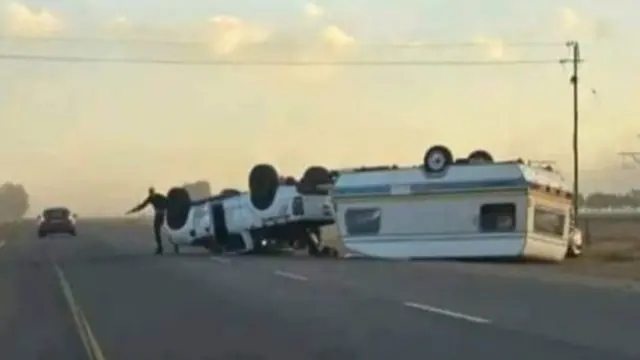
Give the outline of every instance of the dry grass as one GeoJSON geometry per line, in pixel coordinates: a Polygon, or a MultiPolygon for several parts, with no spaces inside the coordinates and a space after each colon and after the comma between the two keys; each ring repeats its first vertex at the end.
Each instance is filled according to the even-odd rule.
{"type": "Polygon", "coordinates": [[[579,222],[579,225],[585,235],[592,243],[612,242],[624,242],[635,241],[640,242],[640,218],[593,218],[591,219],[584,219],[579,222]]]}
{"type": "Polygon", "coordinates": [[[588,244],[584,254],[581,258],[566,261],[558,268],[560,271],[593,276],[640,280],[640,220],[636,219],[591,219],[581,222],[580,226],[584,233],[588,244]]]}

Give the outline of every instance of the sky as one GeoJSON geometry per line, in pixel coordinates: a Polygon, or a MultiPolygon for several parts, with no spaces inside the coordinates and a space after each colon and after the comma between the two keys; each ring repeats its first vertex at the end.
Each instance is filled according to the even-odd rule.
{"type": "MultiPolygon", "coordinates": [[[[66,205],[85,215],[119,215],[141,200],[150,184],[163,191],[188,181],[209,180],[213,189],[246,188],[251,167],[260,162],[272,163],[284,175],[300,176],[307,166],[318,164],[332,168],[365,165],[419,163],[425,150],[435,143],[447,145],[460,158],[477,149],[487,149],[498,159],[522,158],[555,161],[570,180],[572,108],[569,67],[551,62],[543,65],[450,66],[187,66],[183,65],[50,62],[0,59],[0,181],[22,182],[31,194],[32,213],[50,205],[66,205]]],[[[581,185],[584,191],[621,191],[636,185],[640,171],[616,154],[620,151],[640,150],[640,108],[637,104],[640,80],[640,26],[631,15],[640,12],[640,3],[633,0],[540,0],[528,2],[508,0],[367,0],[269,1],[245,0],[191,1],[33,0],[21,2],[0,0],[0,54],[177,60],[182,61],[478,61],[557,60],[569,56],[564,41],[579,40],[585,62],[581,67],[581,185]]]]}

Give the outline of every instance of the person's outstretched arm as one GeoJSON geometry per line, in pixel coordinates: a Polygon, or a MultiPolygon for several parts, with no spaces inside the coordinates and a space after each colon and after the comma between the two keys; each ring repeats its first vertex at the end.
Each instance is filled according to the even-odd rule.
{"type": "Polygon", "coordinates": [[[142,210],[147,206],[150,204],[151,197],[147,197],[144,201],[127,212],[126,214],[130,214],[138,212],[142,210]]]}

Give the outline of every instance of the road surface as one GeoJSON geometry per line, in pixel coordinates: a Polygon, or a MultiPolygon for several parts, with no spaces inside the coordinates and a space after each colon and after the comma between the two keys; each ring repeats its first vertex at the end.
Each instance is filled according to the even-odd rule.
{"type": "Polygon", "coordinates": [[[79,224],[79,236],[37,239],[31,231],[21,231],[0,242],[0,359],[21,360],[45,360],[240,359],[352,359],[439,359],[529,359],[596,360],[637,359],[640,355],[640,293],[613,287],[594,287],[458,270],[461,265],[351,260],[347,261],[268,257],[214,258],[202,251],[154,258],[151,234],[144,227],[94,223],[79,224]]]}

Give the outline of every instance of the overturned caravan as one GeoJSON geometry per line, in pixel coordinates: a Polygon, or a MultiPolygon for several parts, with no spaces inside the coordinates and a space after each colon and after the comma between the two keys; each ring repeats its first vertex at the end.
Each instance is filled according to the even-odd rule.
{"type": "Polygon", "coordinates": [[[473,152],[469,157],[455,160],[449,149],[443,146],[434,146],[427,151],[422,165],[404,168],[392,167],[369,170],[365,168],[341,172],[331,191],[336,208],[336,221],[346,248],[357,255],[385,258],[523,258],[559,262],[567,256],[579,256],[582,250],[581,234],[574,226],[572,211],[572,191],[560,175],[551,169],[526,165],[522,161],[494,162],[490,154],[482,150],[473,152]]]}
{"type": "MultiPolygon", "coordinates": [[[[164,229],[173,244],[180,246],[204,247],[215,253],[259,253],[275,249],[290,248],[306,248],[311,255],[336,255],[335,249],[322,246],[320,227],[334,223],[334,212],[328,193],[317,190],[308,183],[314,181],[314,170],[308,171],[300,182],[292,178],[279,178],[273,166],[261,164],[254,167],[249,177],[250,192],[241,192],[231,189],[224,190],[218,195],[196,201],[191,200],[187,191],[181,187],[172,188],[167,195],[167,213],[164,229]]],[[[328,171],[322,170],[324,177],[328,177],[328,171]]]]}

